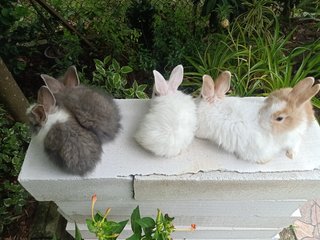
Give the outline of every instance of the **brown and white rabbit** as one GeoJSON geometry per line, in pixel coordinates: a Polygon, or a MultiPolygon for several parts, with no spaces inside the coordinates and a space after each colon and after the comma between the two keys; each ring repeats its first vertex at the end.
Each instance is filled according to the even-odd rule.
{"type": "Polygon", "coordinates": [[[47,153],[50,159],[61,167],[69,172],[80,175],[83,175],[93,170],[98,162],[100,161],[102,150],[101,144],[96,135],[92,132],[87,130],[81,126],[79,124],[68,111],[56,105],[55,99],[53,95],[47,87],[43,86],[38,90],[38,103],[30,107],[27,112],[33,131],[33,138],[37,138],[38,142],[43,143],[44,149],[47,153]]]}
{"type": "Polygon", "coordinates": [[[196,134],[197,137],[211,140],[227,151],[233,153],[241,159],[253,162],[262,163],[268,162],[277,154],[283,151],[289,158],[293,158],[298,151],[303,136],[311,122],[314,120],[314,116],[310,99],[317,94],[320,88],[320,84],[314,85],[314,78],[309,77],[301,81],[293,88],[286,88],[274,91],[264,100],[250,101],[250,98],[232,97],[225,97],[225,93],[229,90],[230,86],[231,73],[225,70],[218,78],[215,83],[209,75],[203,75],[203,84],[201,93],[202,97],[198,106],[198,128],[196,134]]]}
{"type": "Polygon", "coordinates": [[[52,91],[57,101],[57,105],[62,106],[72,113],[81,126],[95,133],[102,143],[113,140],[118,133],[121,127],[120,121],[121,117],[117,106],[112,97],[100,91],[81,85],[80,84],[77,72],[75,66],[70,66],[62,78],[58,80],[50,76],[43,74],[41,76],[50,90],[52,91]]]}

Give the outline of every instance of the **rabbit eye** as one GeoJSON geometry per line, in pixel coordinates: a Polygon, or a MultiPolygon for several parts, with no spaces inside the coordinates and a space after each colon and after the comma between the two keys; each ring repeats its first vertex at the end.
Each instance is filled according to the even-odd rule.
{"type": "Polygon", "coordinates": [[[280,122],[280,120],[281,122],[284,118],[280,116],[276,118],[276,121],[280,122]]]}

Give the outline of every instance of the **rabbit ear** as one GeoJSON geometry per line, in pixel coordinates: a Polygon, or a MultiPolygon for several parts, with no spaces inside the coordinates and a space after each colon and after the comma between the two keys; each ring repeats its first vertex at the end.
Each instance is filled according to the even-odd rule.
{"type": "Polygon", "coordinates": [[[64,85],[61,83],[56,79],[50,76],[45,74],[42,74],[40,75],[41,77],[44,81],[46,85],[53,93],[57,93],[63,90],[64,89],[64,85]]]}
{"type": "Polygon", "coordinates": [[[38,105],[35,106],[31,111],[32,115],[33,115],[35,120],[37,121],[35,122],[41,123],[46,121],[47,115],[46,113],[43,105],[38,104],[38,105]]]}
{"type": "Polygon", "coordinates": [[[67,70],[63,77],[63,82],[66,87],[75,87],[79,85],[80,83],[78,76],[77,71],[75,66],[70,66],[67,70]]]}
{"type": "Polygon", "coordinates": [[[158,71],[154,70],[153,72],[155,80],[155,84],[154,88],[157,93],[162,96],[167,94],[168,92],[169,87],[167,82],[164,78],[158,71]]]}
{"type": "Polygon", "coordinates": [[[177,65],[172,71],[169,78],[169,87],[174,91],[176,91],[182,82],[183,80],[183,72],[184,70],[182,65],[177,65]]]}
{"type": "Polygon", "coordinates": [[[49,89],[49,88],[45,86],[41,86],[38,92],[38,103],[43,105],[44,109],[46,113],[50,112],[55,106],[56,105],[56,101],[53,95],[49,89]]]}
{"type": "Polygon", "coordinates": [[[308,77],[298,82],[300,83],[296,84],[289,94],[289,97],[290,101],[294,102],[296,107],[298,107],[302,105],[304,103],[308,101],[319,92],[320,88],[320,84],[315,84],[317,85],[312,86],[314,83],[314,78],[312,77],[308,77]]]}
{"type": "Polygon", "coordinates": [[[204,75],[203,78],[203,83],[201,91],[201,95],[206,101],[211,102],[213,100],[215,93],[215,87],[213,79],[208,75],[204,75]]]}
{"type": "Polygon", "coordinates": [[[215,90],[218,97],[222,97],[229,91],[230,87],[231,73],[228,71],[224,71],[218,76],[215,82],[215,90]]]}

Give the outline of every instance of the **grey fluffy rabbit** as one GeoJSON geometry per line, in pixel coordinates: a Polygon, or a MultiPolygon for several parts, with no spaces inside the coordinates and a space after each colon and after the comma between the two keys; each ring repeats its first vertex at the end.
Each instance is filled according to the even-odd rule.
{"type": "Polygon", "coordinates": [[[48,154],[50,159],[61,167],[69,172],[80,175],[83,175],[93,170],[101,157],[102,149],[100,141],[95,134],[79,125],[79,123],[74,119],[70,113],[63,108],[56,106],[56,101],[53,95],[47,87],[43,86],[39,89],[38,96],[38,103],[30,107],[26,112],[32,126],[34,137],[39,142],[44,144],[44,149],[48,154]]]}
{"type": "Polygon", "coordinates": [[[94,132],[98,137],[102,143],[113,140],[121,128],[120,121],[120,114],[117,106],[112,97],[109,96],[100,91],[81,85],[80,86],[79,80],[75,66],[70,66],[62,78],[56,79],[50,76],[43,74],[41,76],[50,90],[52,91],[57,101],[57,104],[64,107],[73,114],[82,127],[94,132]]]}

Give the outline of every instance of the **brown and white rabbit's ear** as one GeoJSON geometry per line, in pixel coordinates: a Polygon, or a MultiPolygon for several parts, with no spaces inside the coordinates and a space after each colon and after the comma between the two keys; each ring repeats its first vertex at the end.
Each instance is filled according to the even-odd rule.
{"type": "Polygon", "coordinates": [[[229,91],[230,87],[231,77],[231,73],[228,71],[224,71],[218,76],[215,82],[215,94],[220,98],[224,97],[227,92],[229,91]]]}
{"type": "Polygon", "coordinates": [[[79,86],[80,82],[78,76],[77,71],[75,66],[70,66],[67,70],[63,77],[62,81],[65,86],[70,88],[74,87],[79,86]]]}
{"type": "Polygon", "coordinates": [[[37,104],[33,109],[32,107],[31,113],[33,117],[36,122],[36,123],[41,124],[45,122],[47,118],[47,114],[46,113],[43,105],[37,104]]]}
{"type": "Polygon", "coordinates": [[[314,78],[312,77],[307,77],[299,82],[299,83],[295,85],[291,92],[289,94],[289,100],[296,104],[294,105],[297,107],[301,106],[303,104],[308,101],[318,93],[320,89],[320,84],[315,84],[313,87],[314,82],[314,78]]]}
{"type": "Polygon", "coordinates": [[[63,84],[56,79],[50,76],[45,74],[41,74],[41,77],[44,81],[46,85],[53,93],[57,93],[61,91],[65,88],[63,84]]]}
{"type": "Polygon", "coordinates": [[[41,86],[38,92],[38,103],[43,105],[45,112],[47,113],[51,112],[54,107],[55,107],[56,103],[56,101],[52,93],[49,89],[49,88],[45,86],[41,86]]]}
{"type": "Polygon", "coordinates": [[[154,79],[155,79],[154,90],[153,90],[155,95],[158,95],[163,96],[167,94],[169,89],[168,83],[167,82],[164,78],[158,71],[154,70],[153,69],[154,79]]]}
{"type": "Polygon", "coordinates": [[[202,86],[201,93],[202,98],[206,100],[208,102],[212,102],[213,99],[215,95],[215,85],[213,80],[211,76],[207,75],[204,75],[203,78],[203,82],[202,86]]]}
{"type": "Polygon", "coordinates": [[[183,80],[183,74],[184,70],[182,65],[177,65],[172,71],[169,78],[168,82],[169,86],[174,93],[178,88],[179,87],[183,80]]]}

